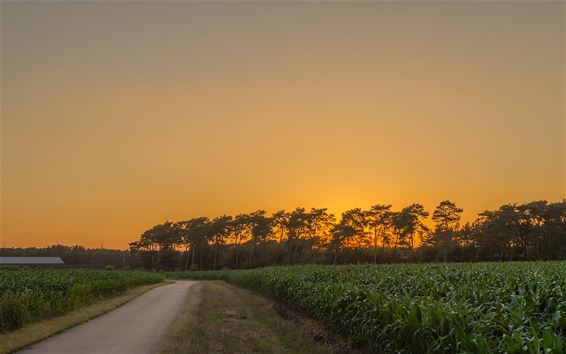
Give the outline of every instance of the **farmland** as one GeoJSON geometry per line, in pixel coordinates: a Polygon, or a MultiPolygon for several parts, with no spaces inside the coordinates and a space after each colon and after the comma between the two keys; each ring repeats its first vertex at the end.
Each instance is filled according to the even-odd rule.
{"type": "Polygon", "coordinates": [[[446,353],[463,352],[486,353],[490,352],[531,353],[547,352],[562,353],[566,352],[566,262],[518,262],[512,263],[501,263],[406,265],[373,265],[321,266],[313,265],[210,272],[189,272],[169,273],[170,277],[200,279],[218,279],[254,290],[285,304],[297,311],[321,322],[334,331],[348,337],[355,344],[371,352],[446,353]]]}
{"type": "Polygon", "coordinates": [[[132,272],[122,272],[95,270],[63,270],[41,269],[0,269],[0,333],[18,329],[27,324],[66,313],[96,300],[117,294],[127,289],[141,285],[161,282],[163,277],[155,274],[132,272]]]}

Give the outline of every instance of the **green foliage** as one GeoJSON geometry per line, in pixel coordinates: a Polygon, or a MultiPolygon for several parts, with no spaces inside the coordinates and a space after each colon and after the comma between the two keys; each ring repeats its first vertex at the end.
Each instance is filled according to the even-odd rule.
{"type": "Polygon", "coordinates": [[[15,294],[9,292],[4,294],[0,300],[0,333],[8,331],[17,329],[22,327],[29,316],[26,307],[20,302],[15,294]]]}
{"type": "Polygon", "coordinates": [[[324,323],[332,329],[348,337],[354,342],[372,352],[385,353],[564,353],[566,349],[566,262],[524,262],[520,263],[499,263],[408,265],[307,266],[279,267],[231,271],[170,273],[172,277],[200,279],[221,279],[262,293],[324,323]]]}
{"type": "Polygon", "coordinates": [[[11,270],[1,269],[0,274],[0,333],[20,328],[27,323],[63,314],[97,299],[113,295],[135,286],[163,281],[163,276],[153,274],[137,272],[112,272],[96,270],[73,270],[31,269],[11,270]]]}

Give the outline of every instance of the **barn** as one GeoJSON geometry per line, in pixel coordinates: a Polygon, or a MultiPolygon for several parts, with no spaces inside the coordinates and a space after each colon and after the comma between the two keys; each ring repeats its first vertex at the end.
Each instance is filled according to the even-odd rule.
{"type": "Polygon", "coordinates": [[[59,257],[0,257],[0,266],[28,266],[43,267],[60,266],[65,264],[63,260],[59,257]]]}

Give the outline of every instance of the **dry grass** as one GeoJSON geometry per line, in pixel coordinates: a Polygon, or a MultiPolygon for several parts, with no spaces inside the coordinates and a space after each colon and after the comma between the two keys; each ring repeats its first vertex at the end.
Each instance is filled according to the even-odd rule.
{"type": "Polygon", "coordinates": [[[329,348],[315,343],[309,338],[303,335],[293,322],[281,318],[273,308],[273,303],[267,299],[240,288],[218,281],[203,281],[194,285],[189,292],[187,302],[161,344],[160,352],[165,353],[276,353],[331,353],[329,348]]]}
{"type": "Polygon", "coordinates": [[[63,331],[69,328],[87,321],[110,311],[122,305],[149,290],[168,283],[160,283],[156,284],[146,285],[130,289],[123,293],[114,297],[103,299],[93,304],[82,307],[70,313],[57,317],[28,325],[21,329],[0,335],[0,353],[10,353],[28,346],[41,340],[63,331]]]}
{"type": "Polygon", "coordinates": [[[189,290],[187,300],[169,329],[167,334],[160,344],[159,352],[164,353],[189,353],[189,349],[193,347],[193,343],[194,336],[188,333],[188,332],[197,327],[198,319],[197,313],[202,301],[202,292],[205,282],[196,282],[189,290]]]}

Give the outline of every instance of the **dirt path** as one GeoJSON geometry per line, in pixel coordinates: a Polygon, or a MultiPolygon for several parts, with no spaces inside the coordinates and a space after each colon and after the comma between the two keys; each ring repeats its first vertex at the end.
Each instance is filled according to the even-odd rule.
{"type": "Polygon", "coordinates": [[[47,339],[42,341],[19,353],[71,353],[76,354],[97,353],[155,353],[160,340],[185,302],[188,290],[193,283],[189,281],[179,281],[172,284],[159,287],[151,290],[136,298],[124,305],[106,314],[47,339]]]}

